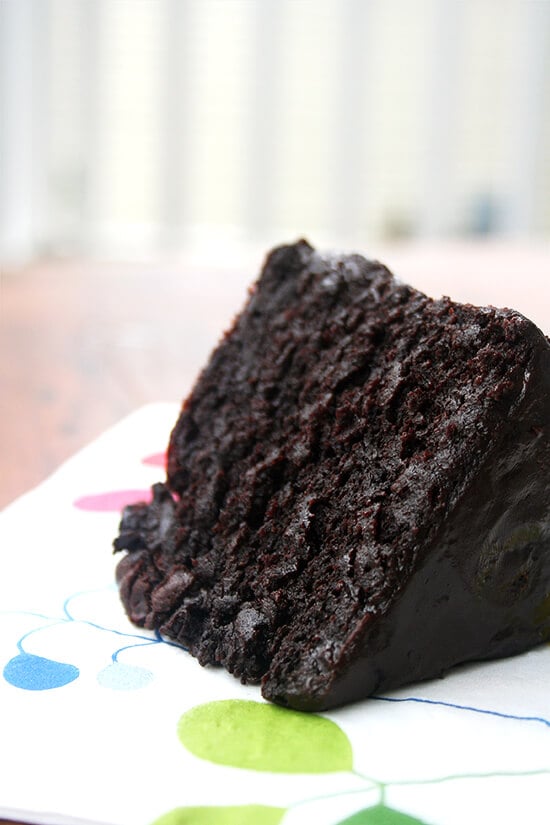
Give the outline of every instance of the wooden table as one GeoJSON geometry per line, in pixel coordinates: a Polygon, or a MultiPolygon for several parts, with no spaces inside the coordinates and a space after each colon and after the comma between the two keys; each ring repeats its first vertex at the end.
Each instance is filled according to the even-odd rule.
{"type": "Polygon", "coordinates": [[[198,268],[188,277],[184,267],[63,262],[37,264],[21,270],[2,273],[0,340],[0,449],[3,471],[0,475],[0,507],[45,478],[66,458],[119,419],[149,401],[179,401],[244,298],[246,287],[234,273],[198,268]]]}
{"type": "MultiPolygon", "coordinates": [[[[222,332],[229,325],[261,263],[261,255],[249,253],[223,267],[187,261],[146,263],[50,262],[2,271],[0,302],[0,452],[2,463],[0,478],[0,507],[44,479],[66,458],[125,415],[147,402],[181,400],[222,332]]],[[[486,243],[405,245],[370,250],[370,254],[384,260],[397,275],[436,297],[442,294],[476,303],[514,306],[534,320],[548,334],[550,330],[550,244],[486,243]]]]}

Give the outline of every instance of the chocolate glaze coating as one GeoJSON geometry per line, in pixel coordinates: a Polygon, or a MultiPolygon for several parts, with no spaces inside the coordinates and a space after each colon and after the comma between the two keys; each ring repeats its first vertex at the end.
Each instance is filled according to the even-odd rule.
{"type": "Polygon", "coordinates": [[[403,584],[385,615],[372,622],[368,616],[344,650],[328,684],[324,678],[319,685],[312,677],[314,670],[309,660],[289,665],[281,656],[272,665],[264,687],[264,695],[271,700],[302,710],[320,710],[421,680],[441,676],[453,666],[464,662],[510,656],[550,639],[550,441],[547,436],[550,419],[550,373],[540,354],[533,362],[520,406],[511,412],[505,428],[488,448],[481,464],[428,546],[423,547],[412,577],[403,584]]]}
{"type": "Polygon", "coordinates": [[[116,570],[122,599],[132,620],[181,641],[204,664],[221,664],[244,681],[261,681],[264,697],[301,710],[321,710],[410,682],[439,675],[457,663],[513,654],[550,638],[550,345],[540,330],[516,312],[436,301],[396,281],[384,266],[357,256],[319,255],[305,241],[273,251],[241,315],[217,348],[183,408],[170,439],[167,484],[155,486],[153,503],[126,509],[114,549],[128,551],[116,570]]]}

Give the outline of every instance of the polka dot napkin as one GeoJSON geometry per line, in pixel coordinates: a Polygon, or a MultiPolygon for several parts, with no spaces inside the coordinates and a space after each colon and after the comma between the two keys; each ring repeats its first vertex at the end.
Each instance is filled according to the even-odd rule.
{"type": "Polygon", "coordinates": [[[323,715],[305,715],[265,704],[256,687],[244,686],[222,671],[203,667],[177,646],[129,624],[123,612],[114,583],[115,560],[110,549],[123,505],[148,498],[150,485],[163,478],[164,450],[178,411],[177,405],[151,405],[131,416],[64,465],[48,481],[7,508],[0,517],[1,576],[0,583],[0,815],[37,823],[100,823],[116,825],[440,825],[550,821],[550,649],[548,645],[513,659],[461,668],[441,680],[423,683],[323,715]]]}

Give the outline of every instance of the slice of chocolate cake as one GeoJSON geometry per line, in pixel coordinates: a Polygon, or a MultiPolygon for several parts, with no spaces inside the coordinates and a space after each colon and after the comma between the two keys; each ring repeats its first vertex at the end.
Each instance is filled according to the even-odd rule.
{"type": "Polygon", "coordinates": [[[217,348],[183,408],[170,439],[167,482],[154,487],[154,502],[127,508],[114,549],[128,551],[117,567],[121,596],[131,620],[181,642],[204,664],[220,664],[247,683],[260,681],[266,698],[302,710],[319,710],[440,674],[458,663],[514,654],[550,639],[550,343],[537,327],[517,312],[433,300],[394,279],[384,266],[355,255],[321,255],[304,241],[272,251],[241,315],[217,348]]]}

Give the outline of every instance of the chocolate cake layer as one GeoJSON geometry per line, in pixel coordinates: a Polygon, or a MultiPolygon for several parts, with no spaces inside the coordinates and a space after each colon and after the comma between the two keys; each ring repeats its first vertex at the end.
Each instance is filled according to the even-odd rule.
{"type": "Polygon", "coordinates": [[[213,354],[183,408],[170,438],[167,483],[154,486],[154,502],[126,509],[114,549],[128,551],[117,567],[121,596],[132,622],[158,630],[187,647],[204,664],[220,664],[247,683],[260,681],[266,698],[303,710],[319,710],[442,673],[457,663],[513,654],[550,639],[550,344],[540,330],[517,312],[431,299],[394,279],[385,266],[356,255],[322,255],[303,241],[272,251],[244,309],[213,354]]]}

